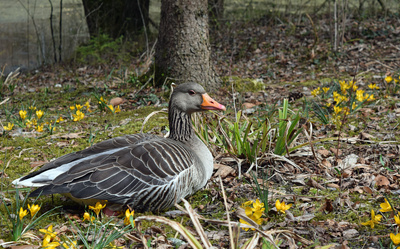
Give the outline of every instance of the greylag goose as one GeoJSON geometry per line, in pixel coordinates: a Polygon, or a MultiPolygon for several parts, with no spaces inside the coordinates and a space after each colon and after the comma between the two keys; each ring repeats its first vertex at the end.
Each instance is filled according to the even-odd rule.
{"type": "Polygon", "coordinates": [[[161,211],[172,206],[182,198],[186,197],[203,188],[212,175],[213,167],[213,159],[212,155],[206,146],[196,135],[192,127],[191,118],[192,113],[207,110],[225,110],[226,108],[211,98],[199,84],[193,83],[185,83],[176,87],[171,95],[168,114],[170,133],[167,138],[143,133],[118,137],[101,142],[83,150],[65,155],[45,165],[37,171],[13,181],[14,185],[22,186],[39,187],[31,193],[30,197],[57,193],[65,194],[77,200],[90,199],[103,200],[122,205],[128,205],[138,211],[161,211]]]}

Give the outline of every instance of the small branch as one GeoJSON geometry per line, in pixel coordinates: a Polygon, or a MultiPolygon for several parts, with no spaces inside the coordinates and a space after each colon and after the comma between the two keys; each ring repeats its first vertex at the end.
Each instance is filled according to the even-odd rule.
{"type": "Polygon", "coordinates": [[[317,30],[314,23],[312,19],[308,13],[306,13],[306,15],[310,22],[313,28],[314,34],[314,42],[311,47],[311,49],[314,48],[317,43],[318,43],[319,39],[318,35],[317,30]]]}
{"type": "Polygon", "coordinates": [[[62,61],[62,15],[63,9],[62,11],[63,7],[63,0],[60,0],[60,13],[59,30],[59,61],[62,61]]]}
{"type": "Polygon", "coordinates": [[[57,61],[56,49],[55,40],[53,26],[53,7],[52,0],[49,0],[50,5],[51,9],[50,18],[50,26],[52,42],[53,46],[54,60],[56,63],[57,61]]]}

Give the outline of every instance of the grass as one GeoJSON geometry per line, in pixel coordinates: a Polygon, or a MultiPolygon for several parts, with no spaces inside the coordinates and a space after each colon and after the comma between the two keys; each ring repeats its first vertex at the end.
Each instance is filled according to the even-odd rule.
{"type": "MultiPolygon", "coordinates": [[[[212,144],[211,149],[215,155],[228,152],[230,156],[247,160],[247,168],[239,169],[244,172],[253,163],[260,169],[257,175],[246,179],[246,174],[240,178],[232,178],[224,184],[235,182],[242,185],[241,189],[246,189],[250,196],[239,194],[230,188],[225,191],[232,205],[229,211],[240,210],[242,204],[251,198],[253,200],[260,199],[264,204],[265,211],[262,217],[253,214],[253,218],[263,226],[275,222],[286,222],[283,215],[275,210],[274,205],[277,199],[294,205],[288,211],[298,218],[310,212],[315,213],[315,217],[310,223],[315,224],[328,220],[341,221],[358,224],[360,233],[373,232],[369,228],[359,225],[367,220],[370,210],[379,208],[379,202],[371,202],[369,197],[355,192],[346,198],[364,205],[356,211],[344,212],[339,204],[332,213],[324,209],[325,198],[333,201],[343,198],[345,194],[341,189],[335,190],[312,188],[304,186],[274,186],[273,173],[266,163],[264,154],[279,147],[285,151],[297,135],[303,145],[295,148],[300,149],[309,144],[301,133],[295,133],[299,128],[301,110],[291,117],[287,115],[294,106],[285,103],[284,107],[276,106],[271,109],[266,108],[258,110],[257,114],[268,118],[260,121],[259,117],[237,115],[235,119],[229,115],[223,116],[213,116],[214,114],[202,116],[195,122],[198,132],[204,140],[212,144]],[[310,205],[314,206],[314,211],[300,208],[303,199],[311,198],[310,205]],[[290,197],[283,198],[275,191],[282,191],[290,195],[297,196],[295,201],[290,197]],[[271,129],[279,130],[278,135],[270,134],[271,129]],[[260,192],[257,196],[251,191],[260,192]],[[260,176],[260,172],[264,172],[265,176],[260,176]]],[[[29,110],[30,105],[44,111],[42,123],[56,119],[61,113],[65,120],[57,125],[52,135],[49,131],[23,133],[22,128],[17,125],[11,132],[5,131],[0,138],[2,150],[0,156],[2,171],[8,178],[1,177],[1,187],[5,202],[15,206],[18,202],[10,182],[14,179],[32,170],[31,164],[37,161],[48,161],[70,152],[76,151],[108,138],[139,132],[148,113],[162,108],[146,107],[136,108],[129,104],[121,105],[122,112],[116,113],[107,107],[111,98],[125,94],[127,89],[97,91],[93,94],[83,87],[78,87],[75,91],[67,92],[63,89],[50,89],[32,94],[16,94],[12,101],[2,105],[3,113],[9,113],[0,121],[5,122],[21,121],[19,114],[20,109],[29,110]],[[89,99],[91,112],[82,107],[84,118],[74,122],[72,114],[77,110],[71,110],[70,106],[84,105],[89,99]],[[99,104],[100,96],[103,96],[104,102],[99,104]]],[[[54,223],[57,230],[62,224],[79,230],[80,221],[68,218],[68,208],[75,205],[58,195],[39,199],[42,204],[41,212],[54,214],[38,221],[37,226],[30,228],[31,233],[40,239],[24,238],[23,242],[37,244],[45,237],[37,230],[45,228],[54,223]],[[52,207],[64,204],[59,211],[51,211],[52,207]]],[[[215,200],[220,194],[220,187],[211,183],[210,188],[197,193],[188,199],[198,212],[213,220],[226,221],[225,205],[215,200]]],[[[174,237],[177,229],[184,233],[192,221],[187,218],[162,219],[163,225],[150,214],[136,214],[135,217],[150,216],[141,220],[141,232],[154,226],[164,229],[163,236],[174,237]],[[182,223],[184,228],[171,229],[168,225],[182,223]]],[[[168,122],[165,114],[156,114],[146,123],[145,131],[162,134],[168,122]]],[[[68,234],[61,242],[72,243],[76,238],[83,243],[83,233],[68,234]]],[[[3,225],[0,238],[6,241],[14,240],[3,225]]],[[[208,231],[221,230],[218,226],[203,223],[204,229],[208,231]]],[[[113,226],[124,219],[119,218],[113,221],[104,220],[104,226],[113,226]]],[[[322,105],[330,98],[326,96],[314,98],[317,104],[322,105]]],[[[324,122],[310,110],[309,118],[320,124],[324,122]]],[[[387,195],[395,208],[398,204],[398,197],[391,195],[387,195]]],[[[315,177],[314,180],[325,186],[325,178],[315,177]]],[[[348,119],[341,122],[351,122],[356,112],[348,114],[348,119]]],[[[392,170],[381,158],[378,163],[387,169],[392,170]]],[[[36,113],[27,113],[26,120],[34,117],[36,113]]],[[[266,249],[271,242],[260,240],[266,249]]],[[[5,224],[9,218],[2,216],[1,224],[5,224]]],[[[336,148],[336,145],[325,140],[326,145],[336,148]]],[[[2,213],[7,213],[6,206],[0,206],[2,213]]],[[[94,249],[96,245],[88,242],[87,246],[94,249]]],[[[250,229],[247,233],[252,236],[256,233],[250,229]]],[[[126,243],[138,243],[125,238],[126,243]]],[[[192,238],[194,244],[203,243],[192,238]]],[[[278,236],[276,240],[281,242],[285,240],[278,236]]],[[[384,229],[383,225],[377,225],[377,229],[384,229]]],[[[23,195],[27,194],[26,190],[20,190],[23,195]]],[[[346,107],[347,103],[336,101],[346,107]]],[[[253,205],[248,207],[254,209],[258,207],[253,205]]],[[[73,212],[82,212],[82,208],[77,210],[73,212]]],[[[151,244],[152,238],[145,243],[151,244]]],[[[326,115],[335,115],[333,111],[326,115]]],[[[391,91],[397,91],[394,86],[391,91]]],[[[107,246],[101,243],[100,247],[107,246]]],[[[233,216],[234,221],[239,220],[233,216]]],[[[248,243],[253,242],[247,238],[248,243]]],[[[392,219],[387,217],[388,222],[392,219]]]]}

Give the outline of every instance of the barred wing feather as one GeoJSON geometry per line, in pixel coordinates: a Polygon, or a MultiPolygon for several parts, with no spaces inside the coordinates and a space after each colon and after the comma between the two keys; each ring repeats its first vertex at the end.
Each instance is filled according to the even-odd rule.
{"type": "MultiPolygon", "coordinates": [[[[59,175],[47,185],[32,192],[31,196],[36,196],[40,194],[65,193],[70,193],[73,197],[81,199],[102,199],[121,204],[130,204],[139,209],[146,207],[152,202],[169,199],[163,205],[168,206],[174,201],[194,192],[194,184],[196,180],[188,181],[190,175],[197,175],[192,171],[199,170],[194,165],[202,164],[200,159],[186,146],[180,142],[166,138],[155,136],[144,136],[139,140],[135,134],[135,140],[130,136],[121,137],[105,141],[78,153],[67,155],[77,162],[64,173],[59,175]],[[102,153],[102,151],[112,151],[111,144],[118,148],[112,153],[102,153]],[[97,155],[91,158],[92,153],[97,155]],[[108,145],[107,149],[104,145],[108,145]]],[[[40,171],[44,172],[59,164],[57,159],[52,165],[43,167],[40,171]]],[[[58,159],[65,163],[72,163],[65,157],[58,159]]]]}

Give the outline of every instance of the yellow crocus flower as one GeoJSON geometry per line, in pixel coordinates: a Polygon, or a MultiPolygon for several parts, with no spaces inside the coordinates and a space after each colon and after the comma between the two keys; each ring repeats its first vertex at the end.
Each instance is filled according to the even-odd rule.
{"type": "Polygon", "coordinates": [[[8,123],[8,125],[7,126],[3,126],[3,128],[5,131],[9,131],[13,129],[14,125],[13,123],[8,123]]]}
{"type": "Polygon", "coordinates": [[[60,116],[56,121],[58,123],[62,121],[64,121],[63,117],[60,116]]]}
{"type": "Polygon", "coordinates": [[[286,210],[290,209],[292,205],[293,204],[287,204],[289,205],[285,204],[284,200],[282,203],[278,200],[276,200],[275,206],[278,212],[285,213],[286,213],[286,210]]]}
{"type": "Polygon", "coordinates": [[[77,247],[77,241],[74,241],[70,242],[66,242],[61,245],[66,249],[76,249],[77,247]]]}
{"type": "Polygon", "coordinates": [[[38,118],[39,119],[43,116],[44,112],[42,110],[38,110],[37,112],[36,110],[36,115],[38,118]]]}
{"type": "Polygon", "coordinates": [[[383,212],[388,212],[393,210],[390,204],[386,198],[384,200],[385,202],[380,204],[381,209],[378,211],[383,212]]]}
{"type": "Polygon", "coordinates": [[[35,216],[36,213],[40,210],[40,206],[38,205],[34,205],[30,206],[28,203],[28,208],[30,212],[32,217],[35,216]]]}
{"type": "Polygon", "coordinates": [[[74,118],[73,120],[74,122],[82,120],[84,117],[86,115],[79,110],[75,113],[77,114],[72,114],[73,118],[74,118]]]}
{"type": "Polygon", "coordinates": [[[362,225],[366,225],[366,226],[368,225],[373,229],[375,225],[379,223],[382,217],[382,215],[375,215],[375,214],[374,210],[371,210],[371,220],[370,220],[366,222],[361,223],[362,225]]]}
{"type": "Polygon", "coordinates": [[[385,77],[385,81],[388,83],[389,83],[394,79],[389,75],[385,77]]]}
{"type": "Polygon", "coordinates": [[[19,219],[21,220],[28,214],[28,210],[24,210],[21,206],[19,213],[19,219]]]}
{"type": "Polygon", "coordinates": [[[392,241],[395,245],[398,245],[400,242],[400,233],[396,234],[396,235],[392,233],[390,233],[390,237],[392,241]]]}
{"type": "Polygon", "coordinates": [[[400,226],[400,214],[398,211],[398,214],[394,216],[395,223],[399,226],[400,226]]]}
{"type": "Polygon", "coordinates": [[[42,125],[38,125],[36,129],[37,132],[43,132],[43,123],[42,125]]]}
{"type": "Polygon", "coordinates": [[[128,208],[125,213],[125,217],[124,222],[125,225],[129,225],[130,223],[130,217],[133,216],[134,216],[134,210],[130,211],[128,208]]]}
{"type": "Polygon", "coordinates": [[[53,231],[53,225],[51,225],[46,229],[39,229],[39,231],[43,233],[47,236],[50,236],[51,239],[56,237],[57,233],[58,232],[53,231]]]}
{"type": "Polygon", "coordinates": [[[91,222],[93,222],[95,219],[96,218],[92,216],[87,212],[85,212],[83,216],[83,221],[87,220],[91,222]]]}
{"type": "Polygon", "coordinates": [[[89,206],[89,209],[93,210],[96,214],[98,216],[100,212],[106,205],[106,204],[103,205],[99,202],[98,202],[94,205],[96,206],[89,206]]]}
{"type": "Polygon", "coordinates": [[[21,110],[20,109],[19,114],[22,120],[24,120],[25,119],[27,115],[27,111],[25,110],[21,110]]]}

